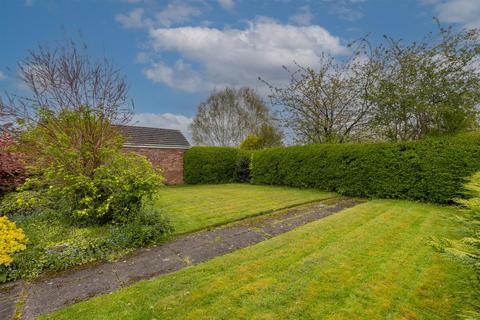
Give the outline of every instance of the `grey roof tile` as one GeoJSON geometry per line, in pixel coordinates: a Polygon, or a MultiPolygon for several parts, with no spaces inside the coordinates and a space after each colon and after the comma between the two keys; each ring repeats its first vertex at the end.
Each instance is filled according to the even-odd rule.
{"type": "Polygon", "coordinates": [[[180,130],[159,128],[122,125],[113,126],[119,129],[125,138],[124,146],[140,147],[165,148],[170,147],[189,148],[190,144],[180,130]]]}

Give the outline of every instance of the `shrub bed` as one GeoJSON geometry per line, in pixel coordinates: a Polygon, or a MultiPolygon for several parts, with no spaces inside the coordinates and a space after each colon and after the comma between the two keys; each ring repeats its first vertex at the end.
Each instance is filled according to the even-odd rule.
{"type": "Polygon", "coordinates": [[[296,146],[292,147],[267,149],[254,153],[251,166],[252,183],[316,188],[326,191],[333,191],[343,195],[364,197],[409,199],[439,203],[450,203],[455,198],[463,195],[465,179],[480,169],[480,134],[467,134],[446,138],[430,138],[415,142],[397,143],[349,144],[296,146]]]}

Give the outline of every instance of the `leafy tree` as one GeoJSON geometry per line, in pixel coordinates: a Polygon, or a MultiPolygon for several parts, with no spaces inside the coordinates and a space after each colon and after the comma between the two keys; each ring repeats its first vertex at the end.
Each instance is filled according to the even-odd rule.
{"type": "Polygon", "coordinates": [[[193,142],[198,145],[221,146],[239,146],[242,141],[250,134],[254,134],[263,127],[267,127],[275,134],[271,134],[278,140],[280,134],[275,126],[269,110],[254,90],[245,87],[240,89],[228,88],[217,92],[213,92],[206,101],[200,104],[196,115],[191,126],[193,142]]]}
{"type": "Polygon", "coordinates": [[[240,149],[247,150],[258,150],[263,148],[261,140],[259,137],[253,134],[249,135],[245,139],[240,145],[240,149]]]}
{"type": "Polygon", "coordinates": [[[282,146],[282,136],[280,132],[273,127],[268,125],[262,125],[256,132],[255,134],[250,134],[244,139],[240,145],[240,149],[247,150],[257,150],[266,148],[271,147],[282,146]]]}
{"type": "Polygon", "coordinates": [[[374,49],[371,54],[369,64],[375,67],[378,72],[378,85],[371,89],[368,98],[375,106],[374,128],[382,136],[395,141],[416,140],[431,134],[451,134],[475,127],[477,117],[477,107],[480,102],[480,70],[478,66],[480,59],[480,30],[463,30],[456,32],[450,27],[446,28],[439,26],[438,34],[429,33],[421,42],[406,43],[385,36],[385,43],[374,49]]]}
{"type": "Polygon", "coordinates": [[[358,47],[347,61],[338,61],[333,56],[322,55],[319,69],[297,65],[298,70],[292,71],[285,69],[290,74],[290,83],[285,87],[276,87],[264,81],[271,89],[270,98],[273,104],[283,107],[282,116],[282,122],[293,133],[295,142],[302,144],[332,142],[346,142],[359,135],[364,133],[364,129],[369,123],[371,117],[372,102],[366,98],[374,82],[376,74],[369,64],[365,64],[361,58],[364,48],[358,47]]]}
{"type": "Polygon", "coordinates": [[[282,146],[283,144],[282,139],[283,141],[283,136],[281,132],[277,127],[268,124],[264,124],[261,126],[255,131],[255,135],[259,137],[260,143],[261,148],[275,147],[282,146]]]}

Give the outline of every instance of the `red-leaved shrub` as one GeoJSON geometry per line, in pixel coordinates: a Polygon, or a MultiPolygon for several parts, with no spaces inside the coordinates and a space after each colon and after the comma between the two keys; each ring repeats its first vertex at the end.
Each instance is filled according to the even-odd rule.
{"type": "Polygon", "coordinates": [[[11,151],[10,148],[14,143],[12,138],[9,134],[0,132],[0,195],[1,195],[7,192],[12,191],[24,181],[26,172],[24,162],[21,155],[17,153],[11,151]]]}

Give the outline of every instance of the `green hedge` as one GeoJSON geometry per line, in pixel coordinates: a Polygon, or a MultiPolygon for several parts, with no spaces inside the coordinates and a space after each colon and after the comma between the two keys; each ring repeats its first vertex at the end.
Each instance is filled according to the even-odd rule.
{"type": "Polygon", "coordinates": [[[228,183],[234,181],[234,173],[236,166],[237,159],[241,153],[237,148],[219,147],[193,147],[185,153],[184,162],[184,178],[186,183],[191,184],[203,184],[210,183],[214,184],[219,183],[228,183]]]}
{"type": "Polygon", "coordinates": [[[343,195],[364,197],[409,199],[439,203],[450,203],[454,198],[462,195],[464,191],[463,186],[465,179],[480,169],[480,134],[469,134],[446,138],[432,138],[414,142],[402,143],[315,145],[267,149],[254,153],[251,173],[253,183],[315,188],[327,191],[333,191],[343,195]]]}

